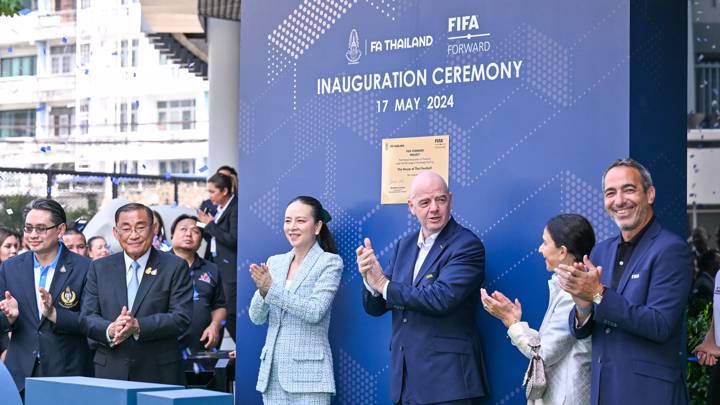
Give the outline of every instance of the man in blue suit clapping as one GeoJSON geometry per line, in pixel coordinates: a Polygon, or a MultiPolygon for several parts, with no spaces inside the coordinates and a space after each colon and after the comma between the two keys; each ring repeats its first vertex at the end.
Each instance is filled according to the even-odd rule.
{"type": "Polygon", "coordinates": [[[682,238],[667,231],[655,217],[652,205],[656,192],[649,172],[639,163],[631,159],[613,161],[602,177],[605,208],[620,229],[620,235],[597,244],[584,262],[571,266],[561,265],[556,270],[561,287],[573,295],[575,307],[569,315],[570,329],[579,340],[592,334],[593,346],[591,404],[664,404],[683,405],[689,403],[684,378],[682,352],[683,316],[691,286],[693,266],[688,246],[682,238]]]}
{"type": "Polygon", "coordinates": [[[24,394],[26,377],[83,376],[92,376],[92,366],[89,346],[80,326],[80,307],[85,298],[84,289],[90,259],[72,252],[60,241],[67,227],[65,211],[59,203],[50,199],[38,199],[30,203],[25,218],[24,230],[30,251],[7,260],[0,265],[0,318],[0,334],[11,330],[12,336],[5,364],[12,375],[19,391],[24,394]]]}
{"type": "Polygon", "coordinates": [[[395,246],[388,265],[383,269],[378,262],[368,238],[357,250],[357,263],[365,284],[363,291],[363,305],[368,314],[376,317],[392,310],[391,367],[391,398],[394,404],[475,404],[488,393],[480,342],[475,321],[480,286],[484,278],[484,248],[482,242],[470,231],[461,226],[450,216],[452,196],[443,178],[436,173],[427,171],[416,176],[411,185],[409,208],[421,224],[421,230],[401,239],[395,246]]]}

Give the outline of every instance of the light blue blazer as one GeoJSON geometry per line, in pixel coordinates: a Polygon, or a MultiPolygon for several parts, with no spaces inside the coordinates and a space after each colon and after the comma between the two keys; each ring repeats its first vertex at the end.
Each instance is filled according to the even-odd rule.
{"type": "Polygon", "coordinates": [[[323,251],[316,242],[302,262],[289,289],[284,288],[290,265],[294,257],[294,251],[270,257],[267,262],[273,282],[264,299],[257,290],[252,299],[248,314],[252,322],[259,325],[268,322],[268,330],[266,340],[260,355],[261,362],[256,389],[264,393],[268,385],[272,361],[277,362],[278,377],[281,386],[285,391],[294,393],[317,392],[335,393],[335,386],[331,350],[328,338],[328,332],[331,313],[331,306],[342,276],[343,264],[341,256],[323,251]]]}

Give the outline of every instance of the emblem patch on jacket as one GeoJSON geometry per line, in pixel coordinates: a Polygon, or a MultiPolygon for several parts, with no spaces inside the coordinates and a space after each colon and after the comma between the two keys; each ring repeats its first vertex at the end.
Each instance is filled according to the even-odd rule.
{"type": "Polygon", "coordinates": [[[60,296],[60,305],[65,308],[69,309],[75,307],[79,301],[76,293],[68,285],[60,296]]]}

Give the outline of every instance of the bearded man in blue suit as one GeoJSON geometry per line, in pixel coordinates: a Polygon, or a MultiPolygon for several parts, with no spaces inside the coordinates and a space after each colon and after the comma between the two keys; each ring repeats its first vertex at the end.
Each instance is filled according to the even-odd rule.
{"type": "Polygon", "coordinates": [[[635,404],[639,403],[684,405],[689,402],[685,384],[683,351],[684,315],[692,282],[692,262],[688,246],[683,239],[665,229],[655,217],[652,205],[656,193],[649,171],[639,163],[630,158],[613,162],[602,177],[605,208],[621,230],[621,234],[597,244],[584,262],[571,266],[560,265],[556,272],[562,288],[572,294],[576,305],[569,315],[570,328],[578,340],[592,335],[593,346],[591,404],[635,404]]]}
{"type": "Polygon", "coordinates": [[[408,204],[411,212],[418,218],[422,230],[406,237],[396,244],[388,265],[383,269],[378,262],[369,239],[357,251],[357,263],[365,284],[363,291],[363,305],[368,314],[376,317],[392,310],[391,367],[391,398],[394,403],[411,404],[475,404],[488,393],[480,341],[475,320],[480,287],[484,278],[484,247],[480,240],[470,231],[461,226],[450,216],[452,196],[443,178],[436,173],[427,171],[421,173],[413,180],[408,204]]]}

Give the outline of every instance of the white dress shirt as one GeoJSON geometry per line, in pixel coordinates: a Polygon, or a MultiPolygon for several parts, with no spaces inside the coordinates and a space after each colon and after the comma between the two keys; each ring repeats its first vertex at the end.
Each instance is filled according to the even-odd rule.
{"type": "MultiPolygon", "coordinates": [[[[219,206],[217,207],[213,222],[217,224],[220,219],[227,208],[234,197],[232,193],[230,197],[223,207],[219,206]]],[[[213,257],[217,251],[216,238],[212,236],[210,243],[210,250],[213,257]]]]}
{"type": "MultiPolygon", "coordinates": [[[[133,259],[124,252],[124,257],[126,276],[126,287],[128,286],[132,277],[131,268],[131,264],[136,261],[139,265],[137,271],[138,287],[142,280],[143,275],[146,268],[150,253],[152,248],[146,251],[143,255],[136,260],[133,259]]],[[[106,337],[108,342],[112,342],[112,339],[109,334],[110,324],[106,330],[106,337]]],[[[133,337],[137,340],[140,336],[134,335],[133,337]]],[[[128,308],[128,312],[132,310],[132,308],[128,308]]],[[[132,315],[135,316],[134,312],[132,315]]]]}
{"type": "MultiPolygon", "coordinates": [[[[38,313],[40,319],[43,316],[42,311],[43,305],[41,296],[39,290],[40,285],[39,284],[41,273],[41,267],[37,266],[33,269],[34,273],[35,291],[38,313]]],[[[50,267],[47,272],[45,285],[44,289],[49,292],[52,284],[53,277],[55,272],[55,267],[50,267]]],[[[59,248],[57,255],[59,256],[61,252],[59,248]]],[[[55,259],[53,257],[53,262],[55,259]]],[[[37,260],[35,257],[35,261],[37,260]]]]}
{"type": "MultiPolygon", "coordinates": [[[[128,286],[132,277],[130,266],[135,260],[139,265],[138,270],[137,268],[138,285],[141,283],[147,264],[151,250],[152,249],[148,249],[143,255],[136,260],[133,259],[125,253],[124,254],[125,267],[126,275],[126,286],[128,286]]],[[[129,307],[128,310],[132,310],[129,307]]]]}
{"type": "MultiPolygon", "coordinates": [[[[420,231],[418,237],[417,245],[419,249],[418,255],[415,264],[413,274],[413,284],[428,254],[435,242],[440,232],[435,233],[430,235],[426,238],[423,237],[422,231],[420,231]]],[[[367,289],[375,296],[380,294],[376,291],[363,279],[363,281],[367,289]]],[[[384,299],[387,299],[387,287],[389,283],[386,283],[383,290],[382,295],[384,299]]]]}

